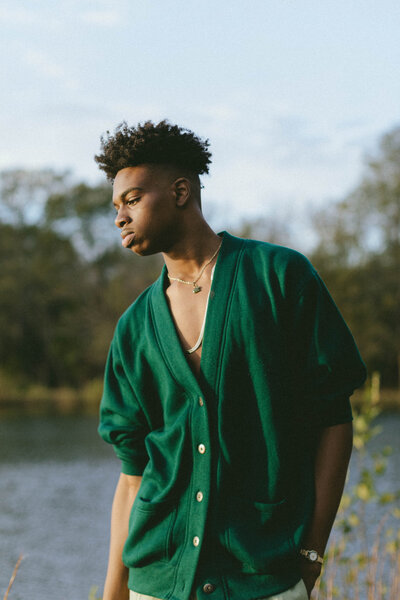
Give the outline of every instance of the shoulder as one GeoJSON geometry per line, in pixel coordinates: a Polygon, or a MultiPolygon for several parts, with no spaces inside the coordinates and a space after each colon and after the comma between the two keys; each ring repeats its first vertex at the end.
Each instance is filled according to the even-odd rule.
{"type": "Polygon", "coordinates": [[[292,266],[312,268],[311,264],[305,255],[291,248],[267,242],[250,239],[242,239],[244,247],[244,253],[250,256],[261,258],[274,266],[275,269],[283,268],[284,269],[292,266]]]}
{"type": "Polygon", "coordinates": [[[289,292],[298,293],[307,282],[315,278],[317,274],[313,266],[307,257],[298,251],[287,247],[271,243],[248,239],[243,239],[243,268],[247,269],[252,268],[254,272],[265,280],[279,282],[282,292],[289,292]]]}

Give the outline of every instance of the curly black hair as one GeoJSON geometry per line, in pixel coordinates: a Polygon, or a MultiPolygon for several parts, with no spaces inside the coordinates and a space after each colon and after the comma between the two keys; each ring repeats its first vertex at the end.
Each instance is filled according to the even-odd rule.
{"type": "Polygon", "coordinates": [[[101,153],[95,156],[95,161],[99,164],[99,168],[105,171],[107,178],[112,181],[120,169],[145,164],[170,165],[199,175],[210,172],[208,166],[211,162],[211,154],[208,150],[209,141],[200,139],[191,131],[178,126],[170,124],[166,119],[157,124],[147,121],[134,127],[129,127],[125,121],[117,126],[112,136],[108,130],[106,136],[101,137],[101,153]]]}

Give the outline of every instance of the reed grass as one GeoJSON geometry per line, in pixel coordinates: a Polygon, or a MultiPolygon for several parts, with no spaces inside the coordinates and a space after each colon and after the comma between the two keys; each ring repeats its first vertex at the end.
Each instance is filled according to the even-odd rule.
{"type": "Polygon", "coordinates": [[[22,553],[19,557],[15,566],[12,574],[6,591],[3,600],[7,600],[13,584],[17,574],[18,570],[23,559],[22,553]]]}
{"type": "Polygon", "coordinates": [[[348,539],[345,534],[335,531],[332,536],[321,578],[317,582],[312,595],[313,600],[400,600],[400,557],[399,536],[394,533],[391,527],[387,528],[387,523],[390,513],[386,513],[379,523],[372,543],[368,543],[368,538],[362,539],[362,551],[348,554],[348,539]]]}
{"type": "Polygon", "coordinates": [[[374,373],[354,411],[354,450],[357,467],[358,478],[351,487],[348,480],[330,540],[322,574],[313,591],[312,598],[316,600],[400,600],[400,490],[387,490],[384,477],[391,454],[390,447],[383,447],[377,452],[371,454],[367,443],[381,432],[380,426],[374,423],[382,410],[379,374],[374,373]],[[386,507],[383,515],[377,521],[376,514],[382,514],[382,507],[386,507]]]}

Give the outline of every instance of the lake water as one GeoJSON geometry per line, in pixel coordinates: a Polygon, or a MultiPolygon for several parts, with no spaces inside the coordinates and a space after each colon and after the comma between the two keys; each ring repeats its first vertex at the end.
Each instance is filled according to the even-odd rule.
{"type": "MultiPolygon", "coordinates": [[[[22,552],[24,557],[8,600],[87,600],[91,586],[98,586],[101,594],[107,561],[110,511],[114,490],[119,474],[119,463],[110,447],[101,441],[96,432],[97,420],[91,417],[22,417],[2,419],[0,424],[0,597],[3,597],[16,561],[22,552]]],[[[372,441],[375,450],[390,444],[394,450],[384,484],[389,491],[399,488],[400,470],[400,414],[379,417],[384,431],[372,441]]],[[[352,467],[353,476],[357,467],[355,461],[352,467]]]]}

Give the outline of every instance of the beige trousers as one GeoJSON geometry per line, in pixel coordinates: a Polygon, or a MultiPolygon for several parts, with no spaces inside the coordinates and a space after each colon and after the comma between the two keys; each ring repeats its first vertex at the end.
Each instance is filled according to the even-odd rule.
{"type": "MultiPolygon", "coordinates": [[[[271,596],[262,600],[309,600],[305,585],[302,579],[296,585],[291,588],[277,595],[271,596]]],[[[129,600],[158,600],[156,597],[150,596],[138,593],[131,590],[130,593],[129,600]]],[[[190,600],[196,600],[196,596],[192,596],[190,600]]],[[[211,600],[213,594],[210,594],[210,600],[211,600]]]]}

